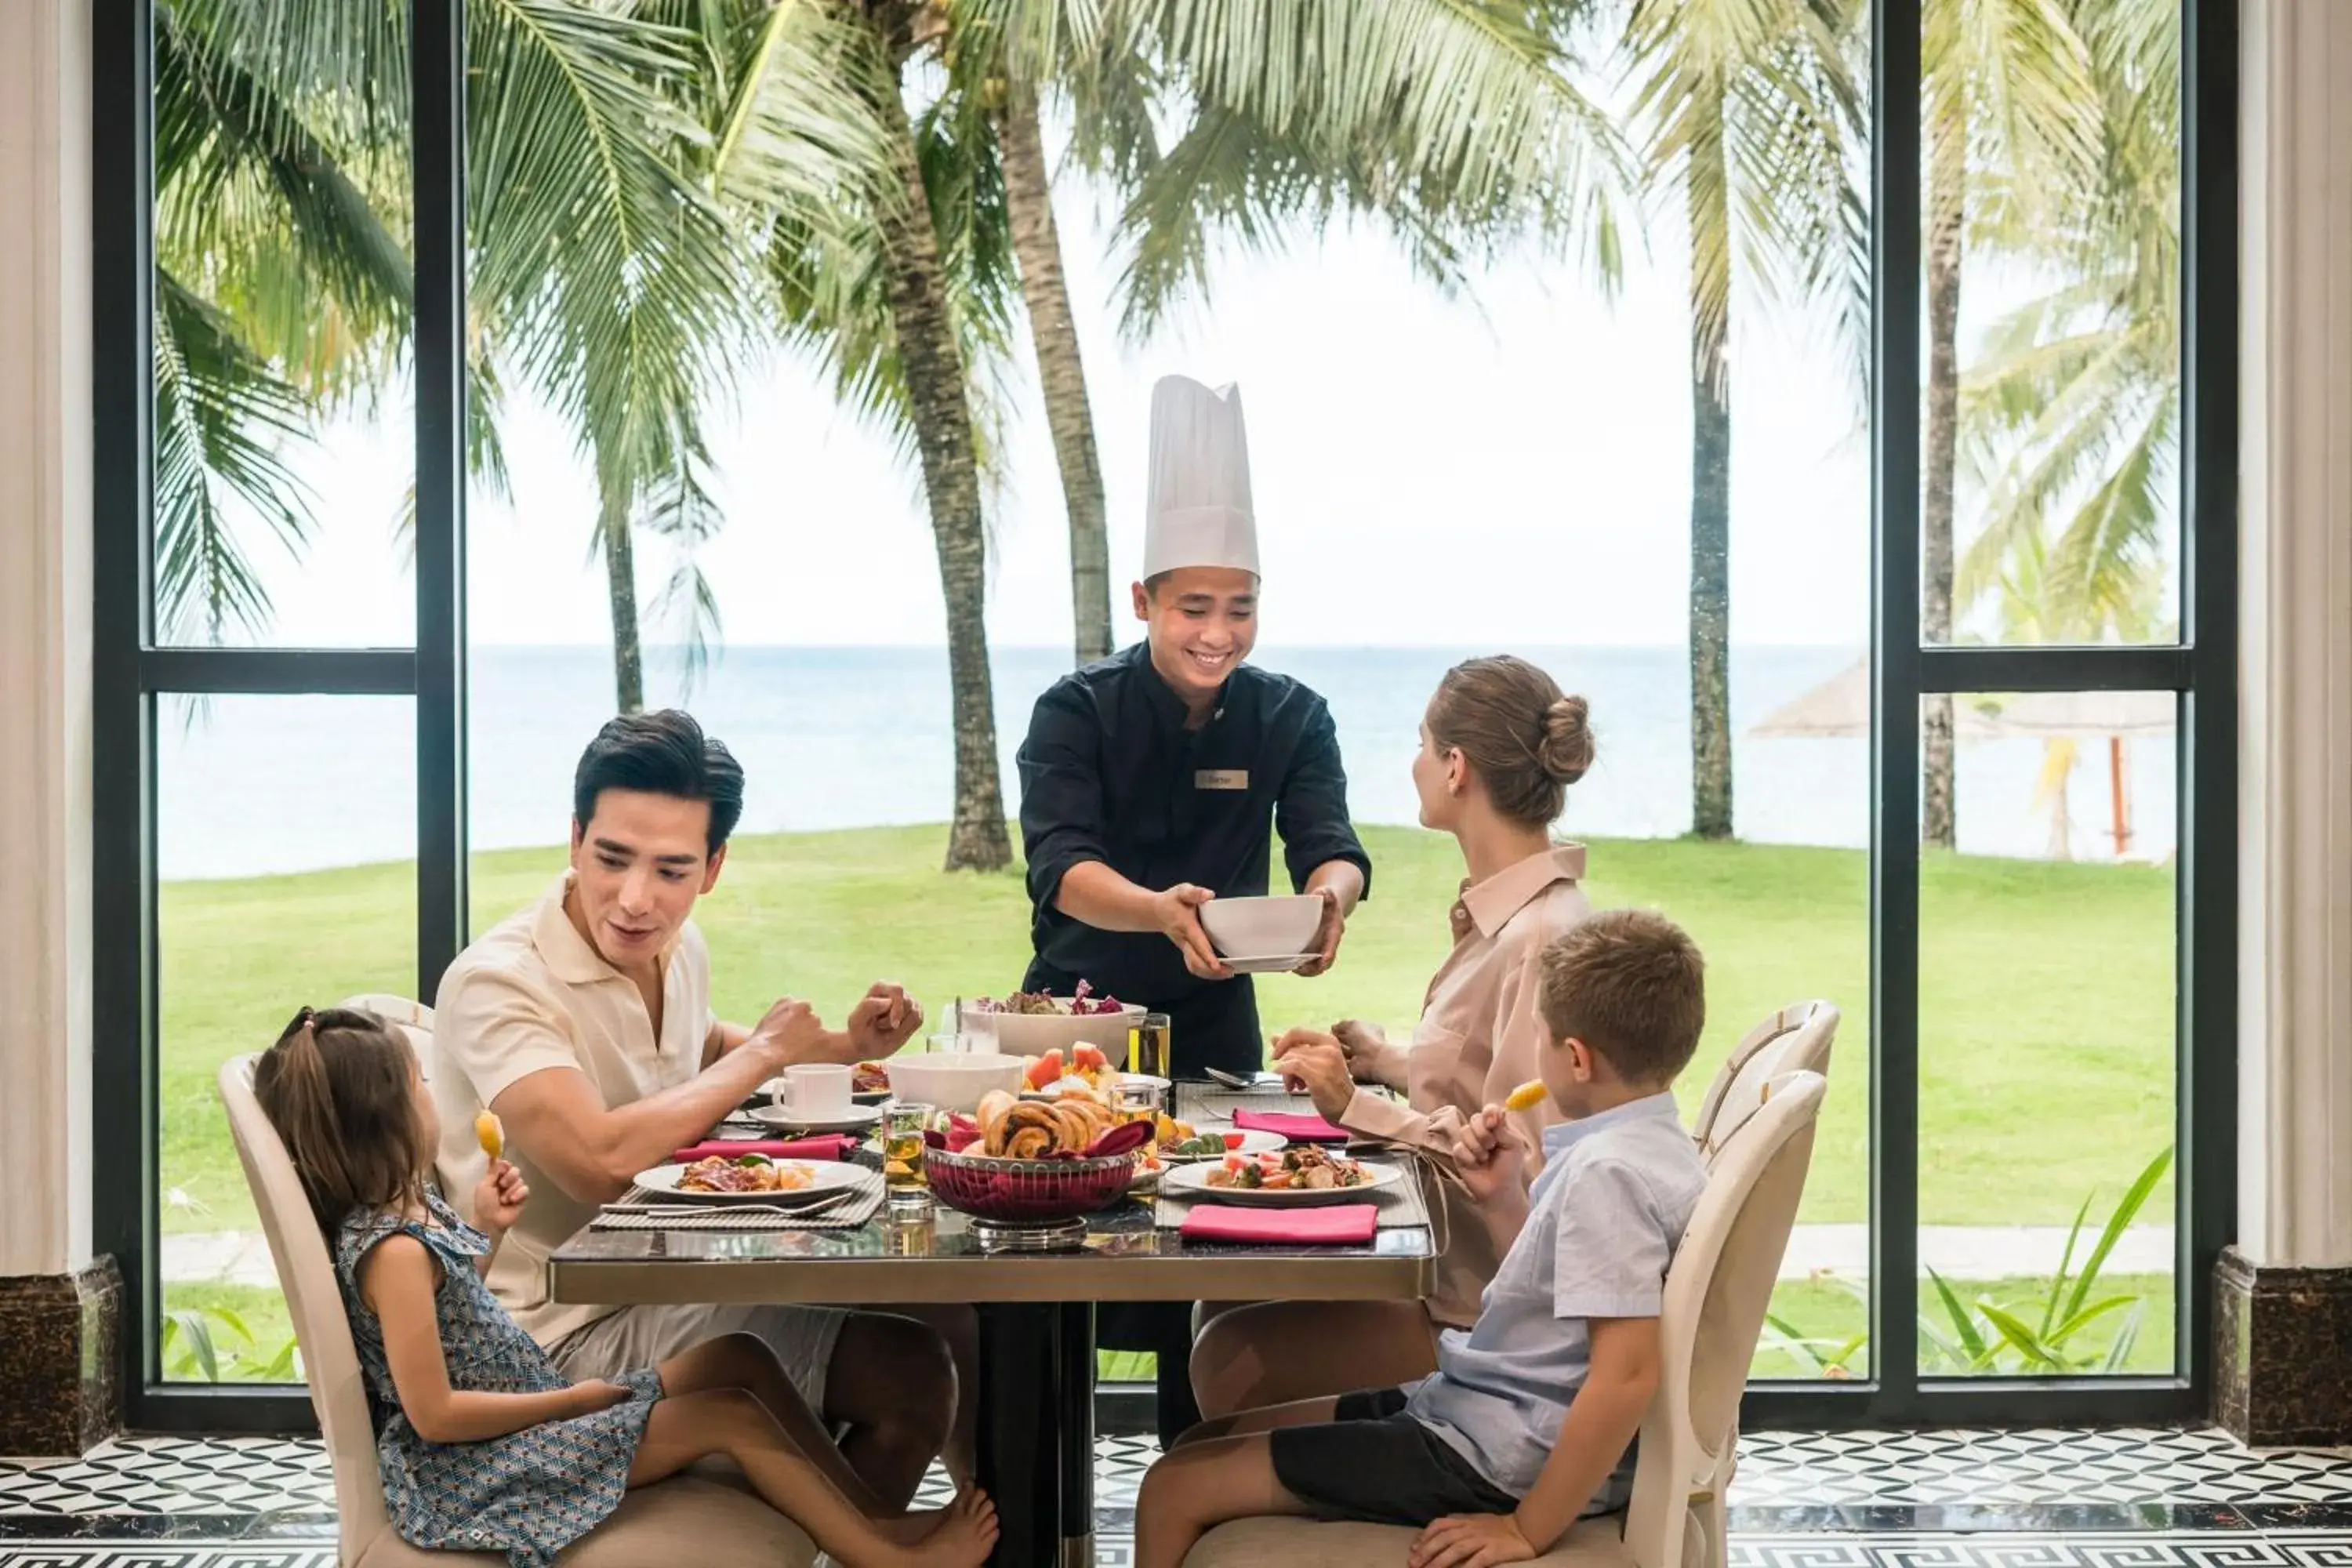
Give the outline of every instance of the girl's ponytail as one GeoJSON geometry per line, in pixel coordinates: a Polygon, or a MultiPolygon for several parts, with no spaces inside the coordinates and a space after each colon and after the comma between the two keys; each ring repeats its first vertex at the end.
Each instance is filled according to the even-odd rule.
{"type": "Polygon", "coordinates": [[[352,1009],[315,1010],[304,1005],[255,1067],[253,1091],[279,1136],[322,1232],[331,1241],[343,1219],[356,1208],[383,1209],[404,1206],[418,1200],[432,1152],[425,1147],[415,1107],[409,1048],[375,1015],[352,1009]]]}

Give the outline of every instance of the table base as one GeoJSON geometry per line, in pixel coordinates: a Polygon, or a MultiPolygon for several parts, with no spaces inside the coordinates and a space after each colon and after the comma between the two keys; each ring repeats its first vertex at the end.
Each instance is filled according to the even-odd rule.
{"type": "Polygon", "coordinates": [[[1094,1562],[1093,1404],[1096,1368],[1094,1306],[1081,1303],[980,1303],[978,1470],[980,1483],[996,1501],[1001,1534],[991,1563],[1005,1568],[1089,1568],[1094,1562]]]}

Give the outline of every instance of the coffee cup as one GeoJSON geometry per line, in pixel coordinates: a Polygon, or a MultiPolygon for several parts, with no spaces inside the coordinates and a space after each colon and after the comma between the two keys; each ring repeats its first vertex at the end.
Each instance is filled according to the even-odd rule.
{"type": "Polygon", "coordinates": [[[813,1121],[843,1119],[849,1115],[853,1103],[853,1074],[849,1066],[831,1064],[803,1064],[788,1067],[775,1086],[773,1103],[786,1116],[813,1121]]]}

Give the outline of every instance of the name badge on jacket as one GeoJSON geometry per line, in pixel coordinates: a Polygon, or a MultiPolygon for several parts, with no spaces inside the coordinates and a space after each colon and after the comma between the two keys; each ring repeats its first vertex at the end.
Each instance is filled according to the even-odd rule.
{"type": "Polygon", "coordinates": [[[1250,785],[1248,770],[1197,770],[1195,775],[1195,787],[1200,790],[1246,791],[1250,785]]]}

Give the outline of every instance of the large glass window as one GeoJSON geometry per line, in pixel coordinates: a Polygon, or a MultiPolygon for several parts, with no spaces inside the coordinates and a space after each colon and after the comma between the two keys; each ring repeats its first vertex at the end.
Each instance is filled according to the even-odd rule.
{"type": "Polygon", "coordinates": [[[2210,860],[2229,788],[2227,450],[2200,468],[2227,396],[2232,193],[2190,178],[2234,132],[2227,0],[2121,0],[2023,10],[1958,0],[1780,5],[1753,36],[1702,7],[1629,3],[1476,63],[1475,113],[1396,81],[1228,80],[1164,37],[1140,79],[1076,59],[982,73],[952,37],[893,39],[898,113],[842,77],[845,37],[789,6],[572,7],[560,29],[494,4],[100,0],[100,218],[138,265],[100,268],[100,1027],[143,1147],[98,1205],[143,1313],[126,1370],[150,1420],[203,1396],[180,1384],[286,1379],[279,1308],[210,1085],[222,1059],[265,1046],[295,1005],[373,992],[427,999],[457,943],[538,896],[561,868],[579,749],[616,709],[687,705],[746,765],[746,815],[703,910],[721,1016],[749,1020],[786,992],[838,1013],[875,977],[903,980],[932,1012],[1017,984],[1027,952],[1013,755],[1037,694],[1075,663],[1130,641],[1152,384],[1172,371],[1243,387],[1265,568],[1257,658],[1328,700],[1378,881],[1331,975],[1260,983],[1265,1024],[1412,1023],[1446,946],[1463,854],[1423,826],[1409,769],[1427,698],[1459,658],[1516,651],[1588,699],[1599,754],[1554,829],[1589,847],[1591,902],[1664,910],[1708,952],[1709,1029],[1681,1091],[1688,1115],[1737,1042],[1783,1008],[1826,1001],[1842,1013],[1810,1183],[1754,1368],[1773,1416],[1929,1418],[2012,1395],[2048,1414],[2181,1414],[2203,1397],[2201,1268],[2224,1238],[2228,1177],[2193,1136],[2227,1070],[2230,898],[2210,860]],[[1184,177],[1206,149],[1244,145],[1270,161],[1226,191],[1184,177]],[[1373,181],[1339,151],[1360,132],[1412,178],[1373,181]],[[927,183],[925,212],[856,197],[911,175],[927,183]],[[1271,121],[1313,105],[1328,142],[1271,121]]]}

